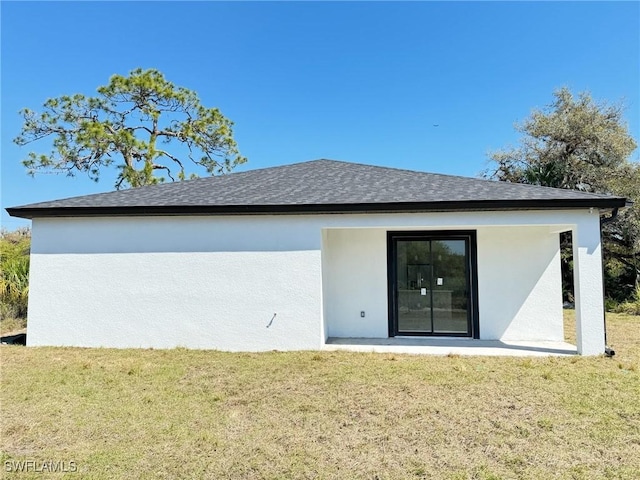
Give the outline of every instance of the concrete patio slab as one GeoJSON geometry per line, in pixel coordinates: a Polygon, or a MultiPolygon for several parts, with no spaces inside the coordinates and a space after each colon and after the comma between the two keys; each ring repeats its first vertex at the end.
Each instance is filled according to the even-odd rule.
{"type": "Polygon", "coordinates": [[[407,337],[381,338],[340,338],[330,337],[323,346],[323,350],[341,350],[365,352],[436,355],[521,356],[565,356],[578,355],[576,346],[563,342],[506,342],[495,340],[481,340],[462,338],[441,338],[431,337],[427,338],[407,337]]]}

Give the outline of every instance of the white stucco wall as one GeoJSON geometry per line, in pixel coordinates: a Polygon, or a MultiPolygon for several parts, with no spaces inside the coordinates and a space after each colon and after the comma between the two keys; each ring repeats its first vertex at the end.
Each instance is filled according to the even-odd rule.
{"type": "Polygon", "coordinates": [[[327,337],[349,337],[388,338],[387,263],[386,230],[379,228],[353,228],[351,229],[328,229],[326,235],[327,243],[323,252],[326,260],[325,279],[325,320],[327,324],[327,337]],[[361,311],[365,311],[365,317],[361,317],[361,311]]]}
{"type": "MultiPolygon", "coordinates": [[[[34,219],[28,341],[29,345],[62,345],[166,348],[180,346],[238,351],[317,349],[330,336],[386,338],[388,331],[386,231],[476,229],[478,237],[478,272],[480,335],[483,339],[524,340],[561,340],[562,324],[558,231],[577,228],[588,241],[580,261],[591,269],[599,259],[599,244],[592,233],[599,217],[586,211],[532,211],[411,214],[256,216],[34,219]]],[[[598,351],[600,343],[596,304],[585,311],[585,340],[595,345],[589,352],[598,351]]],[[[593,295],[594,284],[583,278],[581,296],[593,295]]]]}
{"type": "MultiPolygon", "coordinates": [[[[547,226],[490,227],[477,227],[478,257],[478,290],[481,339],[562,341],[563,337],[559,236],[547,226]]],[[[387,250],[386,240],[387,228],[352,229],[331,229],[327,231],[325,282],[325,320],[328,326],[328,337],[360,337],[383,338],[388,337],[387,250]],[[365,311],[365,318],[360,317],[360,311],[365,311]]]]}
{"type": "Polygon", "coordinates": [[[150,218],[34,220],[28,336],[28,345],[59,345],[169,348],[179,346],[228,350],[315,349],[320,347],[323,337],[321,330],[321,291],[320,241],[302,226],[289,225],[284,219],[253,219],[227,217],[215,219],[166,217],[150,218]]]}
{"type": "Polygon", "coordinates": [[[579,353],[583,355],[597,355],[604,352],[605,344],[604,315],[603,295],[597,294],[603,289],[601,243],[601,235],[597,212],[583,212],[576,217],[577,222],[573,228],[574,289],[576,306],[577,344],[579,353]]]}
{"type": "Polygon", "coordinates": [[[486,227],[478,229],[478,289],[481,339],[497,339],[509,341],[532,340],[563,341],[562,295],[559,234],[546,227],[525,226],[520,228],[506,227],[486,227]]]}

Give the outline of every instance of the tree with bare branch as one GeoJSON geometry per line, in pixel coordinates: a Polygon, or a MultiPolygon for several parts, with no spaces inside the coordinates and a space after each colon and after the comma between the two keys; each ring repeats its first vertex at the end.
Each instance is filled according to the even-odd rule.
{"type": "Polygon", "coordinates": [[[232,130],[233,124],[216,108],[204,108],[195,92],[168,82],[160,71],[136,69],[127,76],[113,75],[107,85],[99,87],[95,98],[79,94],[48,99],[41,114],[25,108],[20,112],[24,119],[22,131],[13,142],[22,146],[47,138],[52,138],[52,149],[50,154],[29,153],[23,163],[31,175],[47,171],[74,176],[78,173],[87,173],[92,180],[97,182],[104,167],[116,166],[119,170],[114,188],[135,187],[196,177],[196,173],[187,173],[187,168],[194,165],[203,168],[210,175],[225,173],[247,160],[239,154],[232,130]]]}

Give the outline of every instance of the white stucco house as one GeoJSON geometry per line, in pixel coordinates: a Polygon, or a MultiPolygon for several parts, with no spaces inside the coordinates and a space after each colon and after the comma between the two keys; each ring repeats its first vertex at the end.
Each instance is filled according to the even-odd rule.
{"type": "Polygon", "coordinates": [[[506,345],[515,342],[563,342],[559,232],[573,231],[578,354],[595,355],[605,351],[600,218],[628,205],[625,198],[324,160],[316,161],[8,208],[10,215],[33,219],[28,330],[28,345],[171,348],[177,346],[235,351],[322,349],[332,345],[381,346],[408,343],[417,347],[462,340],[470,347],[488,342],[506,345]]]}

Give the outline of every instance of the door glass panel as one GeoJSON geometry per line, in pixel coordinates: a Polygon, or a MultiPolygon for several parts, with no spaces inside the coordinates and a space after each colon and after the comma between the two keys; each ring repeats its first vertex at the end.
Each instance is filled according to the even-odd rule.
{"type": "Polygon", "coordinates": [[[433,333],[431,313],[431,280],[432,276],[431,253],[431,245],[429,241],[397,240],[397,309],[398,333],[406,332],[427,333],[433,333]]]}
{"type": "Polygon", "coordinates": [[[449,333],[456,334],[466,334],[469,330],[467,296],[467,240],[431,240],[433,268],[433,333],[445,334],[449,333]]]}
{"type": "Polygon", "coordinates": [[[443,237],[430,237],[426,235],[422,238],[395,238],[393,248],[395,267],[394,325],[393,330],[396,335],[443,335],[470,336],[472,331],[471,327],[469,279],[469,256],[470,238],[460,237],[456,239],[443,237]]]}

